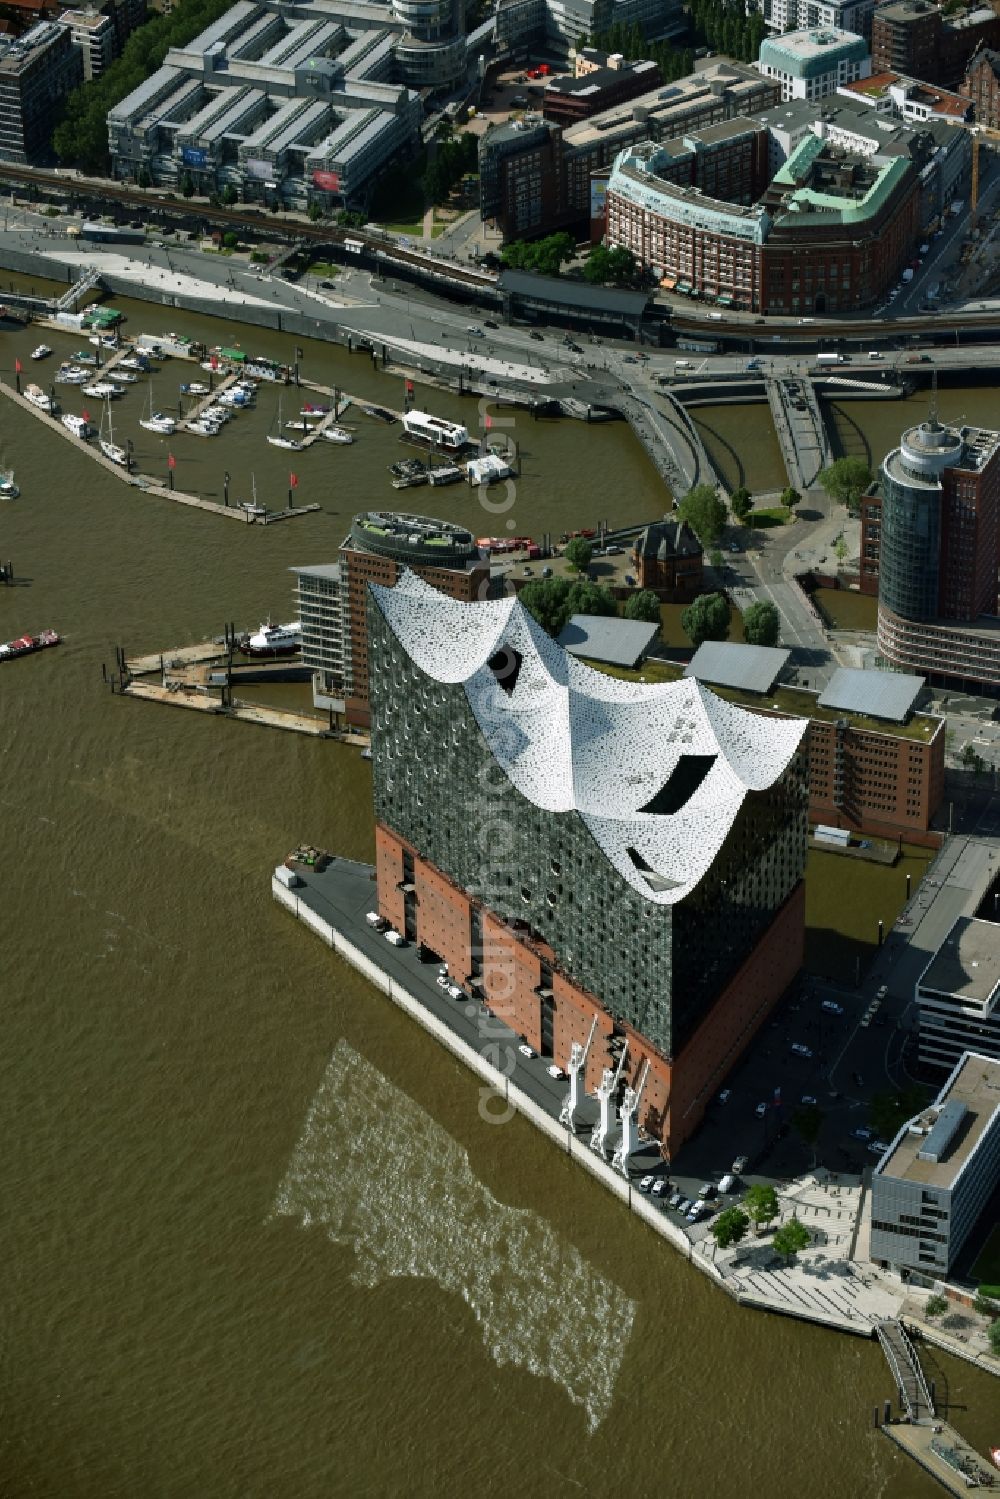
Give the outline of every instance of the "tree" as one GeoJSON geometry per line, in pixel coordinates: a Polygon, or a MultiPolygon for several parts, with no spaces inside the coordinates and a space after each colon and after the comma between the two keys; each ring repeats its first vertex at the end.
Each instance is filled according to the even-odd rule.
{"type": "Polygon", "coordinates": [[[753,509],[753,500],[751,492],[746,486],[739,486],[731,495],[730,504],[733,514],[742,524],[753,509]]]}
{"type": "Polygon", "coordinates": [[[180,183],[180,188],[182,195],[186,198],[193,197],[195,189],[193,180],[189,173],[184,173],[181,178],[180,183]]]}
{"type": "Polygon", "coordinates": [[[775,1190],[771,1185],[758,1184],[750,1187],[744,1195],[743,1206],[754,1225],[756,1232],[763,1225],[770,1223],[779,1214],[779,1206],[775,1190]]]}
{"type": "Polygon", "coordinates": [[[775,1231],[772,1242],[776,1252],[789,1260],[798,1252],[808,1246],[810,1239],[809,1230],[793,1215],[775,1231]]]}
{"type": "Polygon", "coordinates": [[[902,1090],[877,1092],[873,1097],[869,1107],[869,1121],[880,1139],[891,1140],[905,1123],[923,1108],[927,1098],[927,1089],[912,1085],[902,1090]]]}
{"type": "Polygon", "coordinates": [[[925,1315],[929,1318],[935,1318],[947,1311],[948,1305],[947,1299],[943,1296],[938,1294],[934,1294],[928,1298],[925,1308],[925,1315]]]}
{"type": "Polygon", "coordinates": [[[556,636],[574,614],[613,615],[617,612],[616,602],[608,590],[585,580],[571,581],[567,578],[555,577],[550,579],[531,581],[519,591],[518,599],[544,630],[551,635],[556,636]]]}
{"type": "Polygon", "coordinates": [[[812,1147],[815,1162],[815,1149],[822,1128],[823,1116],[820,1110],[814,1105],[807,1105],[797,1110],[792,1117],[792,1123],[797,1132],[806,1144],[812,1147]]]}
{"type": "Polygon", "coordinates": [[[580,579],[570,583],[569,590],[566,601],[566,614],[563,625],[575,614],[583,614],[608,617],[617,615],[617,602],[608,589],[584,579],[580,579]]]}
{"type": "Polygon", "coordinates": [[[577,572],[585,572],[591,561],[593,553],[592,543],[585,537],[573,537],[565,546],[563,554],[570,566],[577,572]]]}
{"type": "Polygon", "coordinates": [[[221,195],[221,200],[224,206],[230,206],[238,202],[239,195],[237,189],[234,184],[229,183],[224,188],[221,195]]]}
{"type": "Polygon", "coordinates": [[[729,602],[723,593],[699,595],[681,614],[681,626],[695,647],[699,646],[706,640],[724,640],[728,637],[731,615],[729,602]]]}
{"type": "Polygon", "coordinates": [[[996,1318],[1000,1312],[1000,1304],[994,1299],[986,1296],[980,1288],[976,1293],[973,1304],[974,1309],[979,1315],[992,1318],[996,1318]]]}
{"type": "Polygon", "coordinates": [[[565,233],[557,233],[533,242],[514,241],[502,248],[501,257],[505,265],[515,269],[533,270],[541,274],[558,275],[561,265],[572,258],[575,253],[575,241],[572,235],[565,233]]]}
{"type": "Polygon", "coordinates": [[[718,541],[726,524],[727,512],[714,487],[708,484],[696,485],[679,503],[677,509],[680,518],[688,524],[704,547],[709,547],[718,541]]]}
{"type": "Polygon", "coordinates": [[[609,282],[620,283],[632,280],[636,272],[636,261],[632,252],[623,247],[609,248],[603,245],[596,245],[590,252],[584,264],[583,271],[584,278],[593,284],[603,284],[609,282]]]}
{"type": "Polygon", "coordinates": [[[223,247],[230,249],[236,249],[239,243],[239,237],[235,231],[226,231],[223,236],[223,247]]]}
{"type": "Polygon", "coordinates": [[[710,1225],[710,1231],[719,1249],[724,1249],[739,1242],[744,1238],[750,1221],[748,1216],[739,1206],[733,1206],[722,1211],[710,1225]]]}
{"type": "Polygon", "coordinates": [[[747,644],[772,647],[777,645],[780,637],[780,617],[776,607],[771,601],[756,601],[748,607],[743,617],[744,636],[747,644]]]}
{"type": "Polygon", "coordinates": [[[836,460],[821,472],[820,481],[831,496],[848,507],[852,511],[858,508],[860,499],[872,481],[872,474],[867,464],[863,459],[855,457],[845,457],[836,460]]]}
{"type": "Polygon", "coordinates": [[[721,551],[716,547],[709,552],[709,563],[711,567],[718,569],[724,565],[724,559],[721,551]]]}
{"type": "Polygon", "coordinates": [[[995,1320],[990,1325],[987,1331],[987,1336],[990,1346],[991,1351],[995,1357],[1000,1357],[1000,1320],[995,1320]]]}
{"type": "Polygon", "coordinates": [[[661,621],[660,601],[656,594],[649,590],[639,590],[629,596],[624,607],[624,618],[659,625],[661,621]]]}
{"type": "Polygon", "coordinates": [[[788,486],[781,491],[780,501],[783,506],[790,511],[801,502],[802,495],[791,486],[788,486]]]}

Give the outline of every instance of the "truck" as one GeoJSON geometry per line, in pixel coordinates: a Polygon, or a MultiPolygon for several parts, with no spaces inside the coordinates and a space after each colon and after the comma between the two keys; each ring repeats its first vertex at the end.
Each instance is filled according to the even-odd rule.
{"type": "Polygon", "coordinates": [[[846,362],[843,355],[836,353],[821,353],[817,355],[817,364],[824,366],[840,365],[846,362]]]}

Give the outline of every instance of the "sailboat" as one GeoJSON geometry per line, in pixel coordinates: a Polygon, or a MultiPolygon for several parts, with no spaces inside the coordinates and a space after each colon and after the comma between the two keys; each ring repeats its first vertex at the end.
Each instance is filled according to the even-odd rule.
{"type": "Polygon", "coordinates": [[[107,419],[108,435],[106,439],[104,435],[104,417],[102,416],[101,428],[99,438],[99,447],[104,456],[119,466],[128,467],[128,456],[126,450],[114,443],[111,419],[110,402],[105,405],[105,415],[107,419]]]}
{"type": "Polygon", "coordinates": [[[171,435],[176,429],[176,420],[171,415],[152,410],[152,381],[149,380],[149,407],[148,414],[145,418],[141,418],[139,425],[145,429],[163,435],[171,435]]]}
{"type": "Polygon", "coordinates": [[[0,498],[9,499],[16,499],[20,493],[18,486],[14,483],[14,470],[8,470],[10,471],[0,472],[0,498]]]}
{"type": "Polygon", "coordinates": [[[284,449],[295,451],[300,451],[304,448],[302,443],[281,435],[282,424],[282,400],[279,396],[277,424],[277,431],[273,434],[268,434],[266,439],[269,444],[284,449]]]}

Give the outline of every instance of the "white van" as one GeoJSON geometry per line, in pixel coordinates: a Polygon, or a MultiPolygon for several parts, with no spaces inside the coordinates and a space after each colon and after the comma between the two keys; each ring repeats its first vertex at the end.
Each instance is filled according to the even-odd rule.
{"type": "Polygon", "coordinates": [[[869,361],[877,361],[882,359],[882,354],[878,351],[869,351],[867,356],[869,361]]]}
{"type": "Polygon", "coordinates": [[[691,368],[691,362],[684,359],[675,360],[675,364],[674,366],[675,370],[681,370],[691,368]]]}
{"type": "Polygon", "coordinates": [[[732,1191],[736,1183],[736,1177],[731,1174],[726,1174],[720,1180],[718,1186],[718,1191],[720,1196],[725,1195],[732,1191]]]}

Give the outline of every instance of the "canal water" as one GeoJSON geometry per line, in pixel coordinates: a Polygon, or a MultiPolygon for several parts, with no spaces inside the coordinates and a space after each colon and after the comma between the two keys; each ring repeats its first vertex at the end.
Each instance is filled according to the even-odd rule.
{"type": "MultiPolygon", "coordinates": [[[[893,1390],[878,1346],[734,1307],[524,1122],[485,1123],[476,1080],[270,900],[270,867],[303,838],[365,861],[373,856],[369,766],[351,749],[110,696],[100,676],[117,643],[145,652],[290,609],[290,566],[329,560],[353,510],[393,499],[384,469],[399,447],[392,429],[366,424],[354,447],[301,454],[301,498],[320,500],[322,513],[262,530],[142,497],[7,402],[0,406],[0,464],[15,470],[22,498],[0,506],[0,557],[13,558],[22,586],[0,591],[0,639],[51,625],[66,635],[61,648],[6,664],[0,676],[3,1087],[0,1091],[0,1254],[5,1282],[0,1399],[0,1492],[6,1497],[262,1496],[682,1493],[735,1482],[741,1492],[830,1499],[931,1497],[936,1487],[872,1429],[872,1408],[893,1390]]],[[[659,508],[647,464],[624,429],[533,423],[516,414],[527,469],[512,510],[487,520],[466,488],[413,495],[413,503],[493,531],[511,515],[519,532],[557,531],[593,517],[636,518],[659,508]]],[[[230,471],[270,499],[285,477],[264,441],[265,410],[178,457],[178,482],[230,471]]],[[[940,1358],[932,1369],[971,1441],[995,1440],[996,1385],[963,1364],[940,1358]]],[[[344,354],[308,344],[305,371],[391,404],[399,390],[344,354]]],[[[247,332],[171,313],[169,325],[223,344],[247,332]]],[[[127,305],[131,331],[167,328],[149,309],[127,305]]],[[[0,343],[5,372],[32,341],[19,333],[0,343]]],[[[465,416],[475,405],[434,395],[434,410],[465,416]]],[[[261,335],[254,347],[287,357],[281,339],[261,335]]],[[[119,404],[137,414],[140,392],[119,404]]]]}

